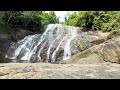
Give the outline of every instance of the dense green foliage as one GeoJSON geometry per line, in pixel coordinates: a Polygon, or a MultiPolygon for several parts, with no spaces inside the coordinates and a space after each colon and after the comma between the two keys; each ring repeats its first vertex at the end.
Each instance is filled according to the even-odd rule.
{"type": "MultiPolygon", "coordinates": [[[[8,27],[10,29],[7,29],[8,31],[12,30],[16,30],[16,28],[18,28],[34,31],[41,31],[44,26],[48,24],[53,23],[53,24],[55,23],[59,23],[59,20],[54,12],[50,11],[52,12],[37,11],[1,11],[0,14],[0,26],[1,26],[0,28],[4,28],[8,27]]],[[[5,30],[5,29],[1,29],[4,30],[5,30]]]]}
{"type": "Polygon", "coordinates": [[[80,11],[72,13],[67,12],[69,13],[65,16],[65,22],[59,22],[59,18],[56,16],[55,12],[51,11],[52,12],[38,11],[0,11],[0,31],[3,31],[8,33],[15,32],[17,30],[16,28],[24,29],[29,30],[35,32],[42,32],[44,31],[43,28],[45,25],[59,23],[63,24],[70,25],[74,26],[87,28],[87,30],[100,30],[104,32],[109,32],[113,30],[120,25],[120,12],[118,11],[80,11]]]}
{"type": "Polygon", "coordinates": [[[94,30],[102,30],[104,32],[108,32],[115,29],[116,27],[120,25],[119,21],[118,23],[120,16],[120,12],[118,11],[78,11],[80,12],[68,13],[65,18],[65,23],[66,25],[70,25],[74,26],[83,27],[94,30]]]}
{"type": "Polygon", "coordinates": [[[5,16],[3,11],[1,11],[0,14],[0,32],[7,33],[9,32],[8,27],[5,23],[3,19],[4,15],[5,16]]]}

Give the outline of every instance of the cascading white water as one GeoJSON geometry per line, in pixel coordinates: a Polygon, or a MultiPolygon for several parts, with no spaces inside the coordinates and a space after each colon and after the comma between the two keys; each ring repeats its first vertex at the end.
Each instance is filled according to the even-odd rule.
{"type": "Polygon", "coordinates": [[[72,40],[76,37],[77,33],[76,27],[61,25],[63,24],[49,24],[45,31],[42,35],[39,34],[26,36],[26,37],[18,42],[15,47],[16,47],[16,48],[13,53],[12,56],[7,55],[8,58],[13,59],[30,60],[34,59],[34,58],[39,60],[37,61],[41,61],[41,59],[49,61],[50,58],[51,62],[55,62],[57,58],[58,53],[59,51],[60,53],[61,47],[64,52],[63,51],[63,55],[61,59],[66,60],[70,58],[71,56],[71,45],[70,45],[72,40]]]}
{"type": "Polygon", "coordinates": [[[55,62],[55,56],[60,47],[60,46],[64,40],[65,40],[67,36],[65,36],[60,42],[58,46],[54,52],[53,51],[52,58],[52,62],[55,62]]]}
{"type": "MultiPolygon", "coordinates": [[[[33,53],[34,55],[37,50],[37,48],[45,38],[44,39],[45,34],[46,36],[49,31],[51,27],[52,28],[54,29],[56,27],[52,25],[48,25],[47,29],[45,31],[39,40],[37,44],[38,45],[34,45],[36,46],[31,50],[32,51],[27,53],[20,59],[25,60],[30,60],[30,59],[33,53]]],[[[39,57],[40,59],[40,54],[39,57]]]]}
{"type": "Polygon", "coordinates": [[[51,44],[48,49],[47,54],[47,58],[49,61],[50,50],[53,46],[54,42],[55,44],[56,39],[57,39],[61,36],[57,36],[57,37],[51,44]]]}
{"type": "Polygon", "coordinates": [[[69,29],[68,35],[72,36],[67,40],[67,41],[64,48],[64,53],[63,60],[66,60],[70,58],[71,57],[71,53],[70,48],[71,50],[70,46],[71,40],[72,40],[76,37],[77,33],[76,29],[74,27],[68,26],[68,31],[69,29]]]}
{"type": "Polygon", "coordinates": [[[33,39],[34,36],[35,38],[35,35],[31,36],[28,36],[26,37],[22,40],[17,43],[19,44],[20,43],[24,43],[22,44],[16,49],[13,57],[10,57],[10,59],[17,59],[17,57],[20,53],[23,48],[26,48],[28,50],[26,47],[26,46],[29,42],[30,44],[33,39]],[[29,38],[29,39],[28,40],[28,38],[29,38]]]}

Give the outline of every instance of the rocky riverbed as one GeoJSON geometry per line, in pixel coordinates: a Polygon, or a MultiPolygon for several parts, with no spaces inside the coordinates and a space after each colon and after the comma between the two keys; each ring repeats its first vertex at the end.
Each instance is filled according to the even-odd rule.
{"type": "Polygon", "coordinates": [[[120,66],[119,64],[111,63],[92,64],[56,64],[40,63],[11,63],[7,63],[5,64],[1,63],[0,66],[0,79],[120,79],[120,66]]]}

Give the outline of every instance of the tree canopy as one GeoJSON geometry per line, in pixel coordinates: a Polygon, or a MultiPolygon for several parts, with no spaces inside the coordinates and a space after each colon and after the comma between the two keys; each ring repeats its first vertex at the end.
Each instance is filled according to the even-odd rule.
{"type": "Polygon", "coordinates": [[[59,19],[53,11],[49,12],[41,11],[1,11],[0,14],[0,26],[5,26],[3,25],[7,26],[12,29],[16,28],[20,28],[29,30],[34,31],[40,31],[44,26],[45,25],[52,23],[55,24],[55,23],[59,23],[59,19]]]}
{"type": "Polygon", "coordinates": [[[67,14],[65,18],[65,23],[66,25],[70,25],[74,26],[83,27],[94,30],[102,30],[104,32],[108,32],[112,30],[113,30],[120,25],[119,20],[120,22],[119,18],[120,20],[120,11],[77,11],[79,12],[69,13],[67,14]]]}

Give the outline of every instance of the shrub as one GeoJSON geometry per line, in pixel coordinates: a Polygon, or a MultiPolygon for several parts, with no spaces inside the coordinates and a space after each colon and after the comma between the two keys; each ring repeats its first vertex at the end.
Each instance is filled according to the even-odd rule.
{"type": "Polygon", "coordinates": [[[107,38],[108,39],[110,39],[117,36],[120,36],[120,28],[119,30],[115,30],[111,31],[107,38]]]}

